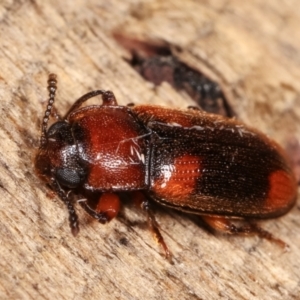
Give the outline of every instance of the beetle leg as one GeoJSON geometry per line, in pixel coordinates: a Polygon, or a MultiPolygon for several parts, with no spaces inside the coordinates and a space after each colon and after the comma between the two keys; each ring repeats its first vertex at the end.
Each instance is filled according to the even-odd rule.
{"type": "Polygon", "coordinates": [[[104,224],[116,217],[120,209],[120,201],[119,196],[113,193],[103,193],[100,197],[95,209],[89,206],[88,202],[86,201],[79,201],[79,204],[84,208],[86,212],[101,223],[104,224]]]}
{"type": "Polygon", "coordinates": [[[79,232],[78,216],[77,215],[73,205],[69,198],[69,194],[65,194],[67,193],[60,187],[59,183],[55,180],[52,181],[52,186],[60,198],[65,204],[67,207],[69,214],[69,222],[72,234],[74,235],[72,236],[76,236],[79,232]]]}
{"type": "Polygon", "coordinates": [[[117,106],[117,101],[114,95],[111,91],[99,90],[94,90],[96,91],[92,91],[84,95],[75,101],[75,103],[74,103],[66,114],[64,118],[65,119],[67,119],[72,112],[80,108],[81,105],[88,100],[98,95],[102,95],[103,104],[101,105],[108,106],[117,106]]]}
{"type": "Polygon", "coordinates": [[[114,92],[109,91],[105,91],[105,92],[102,96],[103,104],[101,105],[106,106],[106,105],[109,106],[118,106],[117,101],[114,94],[112,93],[114,92]]]}
{"type": "MultiPolygon", "coordinates": [[[[274,237],[271,233],[263,229],[256,224],[251,222],[247,220],[243,220],[241,226],[237,226],[229,219],[224,217],[216,216],[201,216],[205,223],[215,230],[230,234],[235,234],[248,235],[253,234],[257,235],[261,238],[266,239],[277,244],[283,248],[287,248],[288,246],[286,243],[279,239],[274,237]]],[[[240,222],[242,220],[237,220],[240,222]]]]}
{"type": "Polygon", "coordinates": [[[142,192],[134,192],[133,195],[133,199],[136,205],[146,212],[147,214],[147,218],[148,224],[155,238],[164,251],[165,257],[167,259],[172,262],[172,255],[161,234],[159,228],[159,226],[156,220],[152,209],[149,201],[146,197],[142,192]]]}

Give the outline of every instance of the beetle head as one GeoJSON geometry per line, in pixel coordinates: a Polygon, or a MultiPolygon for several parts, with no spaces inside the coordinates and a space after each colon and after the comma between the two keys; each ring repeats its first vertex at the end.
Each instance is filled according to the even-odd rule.
{"type": "Polygon", "coordinates": [[[45,141],[41,146],[35,160],[35,167],[38,174],[43,180],[49,183],[56,181],[64,188],[73,189],[79,187],[85,178],[86,172],[83,166],[79,164],[78,154],[76,145],[72,135],[71,126],[65,121],[58,121],[49,128],[45,135],[45,141]]]}

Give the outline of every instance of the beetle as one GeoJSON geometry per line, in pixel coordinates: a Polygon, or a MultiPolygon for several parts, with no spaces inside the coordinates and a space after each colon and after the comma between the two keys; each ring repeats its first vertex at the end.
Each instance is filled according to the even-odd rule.
{"type": "Polygon", "coordinates": [[[199,109],[179,110],[150,105],[119,106],[113,93],[109,91],[97,90],[85,94],[74,103],[64,117],[60,116],[53,105],[57,88],[56,74],[50,74],[48,80],[49,100],[42,123],[42,129],[39,149],[35,158],[35,169],[39,177],[46,182],[65,204],[68,208],[71,231],[75,237],[79,231],[78,219],[74,206],[77,201],[88,214],[103,224],[108,222],[117,216],[121,205],[120,194],[129,193],[146,213],[150,227],[164,250],[166,257],[170,257],[171,253],[163,239],[151,207],[152,201],[177,210],[198,215],[212,228],[228,233],[255,234],[283,245],[286,244],[258,226],[254,220],[278,217],[289,211],[296,201],[297,189],[296,180],[283,151],[278,144],[257,130],[249,127],[238,121],[207,113],[199,109]],[[98,95],[102,95],[102,105],[81,106],[88,100],[98,95]],[[56,117],[57,121],[48,128],[50,117],[56,117]],[[242,224],[235,225],[235,220],[242,224]]]}

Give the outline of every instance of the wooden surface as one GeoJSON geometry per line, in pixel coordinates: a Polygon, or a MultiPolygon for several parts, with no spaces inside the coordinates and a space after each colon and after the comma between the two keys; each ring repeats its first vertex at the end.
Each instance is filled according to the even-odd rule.
{"type": "Polygon", "coordinates": [[[105,226],[90,220],[80,209],[81,231],[77,239],[71,236],[67,222],[67,213],[62,203],[56,198],[51,198],[45,186],[35,177],[32,161],[38,144],[39,128],[44,109],[43,103],[47,98],[46,81],[48,72],[58,73],[59,82],[57,108],[64,113],[73,101],[87,91],[100,88],[113,90],[121,104],[131,102],[164,104],[174,107],[185,107],[191,103],[165,83],[157,88],[146,82],[121,58],[129,55],[111,38],[114,30],[134,37],[155,42],[165,42],[182,50],[177,54],[187,63],[207,73],[221,84],[240,119],[258,128],[284,144],[289,137],[300,139],[300,13],[297,0],[283,1],[276,0],[260,1],[217,0],[211,1],[136,0],[126,1],[73,0],[63,1],[15,1],[3,0],[0,9],[0,138],[0,256],[0,299],[300,299],[300,217],[299,204],[287,215],[280,219],[264,222],[263,227],[288,243],[291,251],[286,252],[269,242],[256,237],[215,236],[208,233],[186,216],[165,210],[158,210],[157,217],[163,234],[174,255],[173,266],[161,256],[161,250],[153,240],[145,224],[145,217],[128,206],[123,208],[120,218],[105,226]]]}

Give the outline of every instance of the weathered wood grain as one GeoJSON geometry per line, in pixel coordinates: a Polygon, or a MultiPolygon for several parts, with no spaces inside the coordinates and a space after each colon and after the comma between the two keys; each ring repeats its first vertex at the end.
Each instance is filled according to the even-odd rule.
{"type": "Polygon", "coordinates": [[[146,226],[144,216],[126,206],[118,219],[105,226],[90,220],[80,209],[81,231],[77,239],[71,236],[67,222],[67,213],[62,203],[56,198],[51,198],[46,188],[35,176],[32,161],[38,142],[40,121],[44,110],[43,102],[47,99],[46,83],[48,72],[58,73],[59,82],[57,107],[64,112],[73,101],[87,91],[100,88],[113,90],[122,105],[129,102],[165,104],[170,106],[185,107],[191,103],[165,83],[157,89],[142,79],[121,57],[128,55],[112,38],[112,32],[116,30],[137,38],[168,43],[182,50],[177,54],[187,63],[206,72],[223,86],[233,107],[241,119],[270,135],[283,144],[289,136],[300,139],[300,13],[297,0],[283,1],[276,0],[243,2],[238,0],[190,1],[155,0],[73,1],[8,1],[1,2],[0,13],[0,196],[0,299],[278,299],[300,299],[300,213],[298,204],[286,217],[264,223],[263,227],[290,244],[290,251],[286,252],[274,245],[258,238],[215,236],[208,233],[186,216],[162,209],[156,213],[164,236],[174,255],[174,265],[164,259],[146,226]]]}

